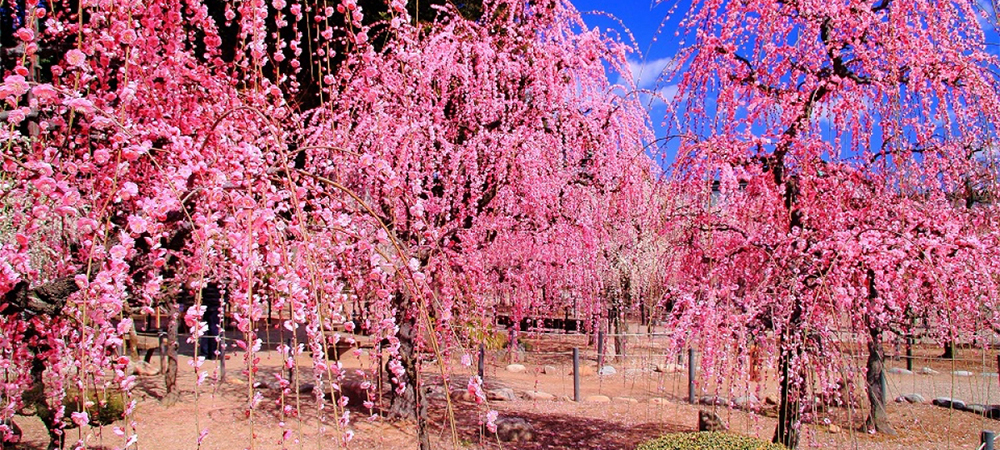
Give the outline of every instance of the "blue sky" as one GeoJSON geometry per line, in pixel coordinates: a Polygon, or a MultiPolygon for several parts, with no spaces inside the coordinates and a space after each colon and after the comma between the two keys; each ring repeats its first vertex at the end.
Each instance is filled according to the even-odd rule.
{"type": "MultiPolygon", "coordinates": [[[[596,26],[612,35],[619,34],[624,42],[631,44],[630,39],[624,27],[632,34],[638,51],[629,56],[632,72],[637,78],[637,85],[641,88],[658,90],[669,99],[672,87],[667,83],[658,82],[659,75],[672,56],[677,52],[678,40],[674,35],[678,19],[687,12],[689,0],[661,1],[658,5],[654,5],[654,0],[631,0],[611,1],[589,0],[574,0],[573,3],[581,13],[589,28],[596,26]],[[672,8],[676,9],[671,18],[666,20],[672,8]],[[618,20],[613,20],[609,15],[618,20]]],[[[654,101],[651,105],[651,118],[657,136],[665,135],[664,127],[660,125],[666,111],[663,103],[654,101]]],[[[668,165],[672,163],[676,149],[669,146],[665,150],[666,154],[662,155],[661,164],[668,165]]]]}

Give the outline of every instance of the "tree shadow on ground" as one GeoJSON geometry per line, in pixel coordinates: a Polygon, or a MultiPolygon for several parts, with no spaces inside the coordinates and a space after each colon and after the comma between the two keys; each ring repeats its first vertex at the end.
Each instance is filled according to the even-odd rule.
{"type": "MultiPolygon", "coordinates": [[[[456,411],[455,418],[459,438],[466,444],[478,445],[478,448],[501,449],[522,449],[526,450],[564,448],[615,450],[633,450],[641,443],[668,433],[696,431],[689,427],[665,423],[649,423],[630,425],[618,422],[558,413],[537,413],[522,411],[500,412],[500,417],[515,417],[522,418],[532,425],[534,439],[529,442],[512,442],[498,443],[496,435],[484,433],[479,422],[479,413],[473,413],[477,407],[464,403],[455,404],[456,411]]],[[[444,405],[433,405],[430,412],[433,423],[437,424],[431,432],[444,441],[451,441],[451,434],[449,422],[444,405]]]]}

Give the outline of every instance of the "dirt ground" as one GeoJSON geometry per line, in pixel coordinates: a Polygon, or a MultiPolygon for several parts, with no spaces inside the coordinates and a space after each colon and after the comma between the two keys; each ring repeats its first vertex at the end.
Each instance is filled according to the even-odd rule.
{"type": "MultiPolygon", "coordinates": [[[[631,357],[605,361],[617,369],[614,375],[597,375],[594,352],[583,354],[582,398],[600,395],[611,399],[610,403],[574,402],[569,349],[586,343],[584,337],[550,337],[531,341],[531,349],[519,357],[526,370],[517,374],[507,370],[508,355],[503,352],[489,354],[486,379],[488,388],[510,387],[520,396],[525,390],[552,393],[556,400],[523,400],[489,403],[503,417],[522,417],[534,426],[534,441],[500,444],[482,434],[480,420],[488,407],[458,400],[453,403],[458,448],[521,449],[633,449],[639,443],[665,433],[696,430],[698,409],[715,410],[733,432],[769,439],[776,423],[767,411],[748,412],[721,406],[687,405],[687,372],[657,373],[652,367],[669,359],[654,346],[633,345],[631,357]]],[[[255,377],[265,382],[258,390],[264,398],[251,419],[246,412],[250,390],[241,354],[230,354],[226,381],[217,381],[217,361],[206,362],[204,367],[213,372],[195,393],[195,377],[185,355],[180,361],[182,394],[177,403],[166,407],[160,400],[164,394],[162,376],[143,376],[134,394],[138,404],[132,418],[139,436],[135,449],[328,449],[341,448],[344,429],[354,434],[347,449],[415,449],[415,425],[405,422],[390,422],[369,414],[363,407],[350,407],[350,424],[342,428],[330,404],[320,411],[312,394],[285,397],[273,386],[282,365],[276,351],[261,351],[260,370],[255,377]],[[281,414],[284,405],[300,405],[298,416],[281,414]]],[[[1000,403],[1000,385],[990,362],[996,362],[996,353],[963,349],[959,361],[918,360],[913,364],[917,373],[888,375],[890,398],[906,393],[919,393],[928,400],[926,404],[889,403],[888,410],[897,436],[869,435],[862,430],[866,407],[834,408],[818,414],[811,424],[803,424],[803,448],[884,449],[976,449],[981,430],[1000,430],[1000,422],[972,414],[931,406],[930,399],[944,395],[975,403],[1000,403]],[[940,372],[935,375],[918,374],[923,366],[940,372]],[[953,370],[973,371],[973,376],[955,376],[953,370]]],[[[127,427],[125,420],[110,426],[67,430],[67,449],[82,441],[88,448],[113,449],[122,447],[126,439],[115,434],[115,427],[127,427]]],[[[455,448],[451,422],[444,399],[431,401],[433,448],[455,448]]],[[[761,384],[740,389],[699,380],[698,395],[723,395],[729,398],[751,394],[762,399],[777,391],[771,375],[761,384]]],[[[17,416],[15,420],[25,433],[20,449],[44,449],[48,435],[38,418],[17,416]]],[[[464,391],[472,367],[462,367],[455,356],[449,380],[453,390],[464,391]]],[[[354,369],[374,367],[367,350],[358,357],[351,353],[342,358],[343,367],[355,378],[354,369]]],[[[311,363],[306,355],[299,359],[299,384],[311,381],[311,363]]],[[[439,384],[441,377],[436,364],[428,364],[426,382],[439,384]]],[[[917,349],[918,356],[930,358],[941,350],[930,347],[917,349]]],[[[889,361],[889,367],[905,367],[905,361],[889,361]]]]}

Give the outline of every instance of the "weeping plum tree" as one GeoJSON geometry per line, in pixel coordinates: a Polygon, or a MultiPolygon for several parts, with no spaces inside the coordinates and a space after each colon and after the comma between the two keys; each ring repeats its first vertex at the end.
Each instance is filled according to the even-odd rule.
{"type": "Polygon", "coordinates": [[[878,431],[893,432],[884,414],[884,395],[878,382],[882,376],[882,340],[889,324],[904,321],[909,307],[947,318],[935,325],[951,332],[971,329],[982,316],[975,311],[994,289],[996,269],[995,236],[983,211],[968,211],[954,201],[970,175],[989,186],[995,184],[992,147],[999,119],[995,57],[987,52],[976,2],[864,1],[774,1],[750,2],[696,2],[681,22],[682,47],[667,75],[678,84],[673,119],[681,140],[674,181],[696,193],[701,208],[680,225],[684,293],[674,303],[674,322],[699,332],[707,350],[706,365],[726,358],[719,352],[727,347],[743,349],[771,333],[781,384],[779,418],[774,440],[792,448],[798,444],[798,423],[807,389],[807,368],[816,368],[821,389],[837,385],[822,365],[840,361],[835,329],[847,318],[868,341],[867,387],[871,407],[869,426],[878,431]],[[915,279],[927,282],[919,289],[910,288],[915,279]],[[944,288],[954,283],[964,287],[953,290],[944,288]]]}
{"type": "MultiPolygon", "coordinates": [[[[251,446],[255,419],[270,404],[259,390],[260,328],[269,306],[283,312],[285,330],[305,329],[306,342],[278,347],[288,366],[303,352],[311,353],[316,414],[333,422],[347,442],[348,398],[340,389],[348,373],[327,355],[340,337],[323,331],[354,324],[345,314],[353,295],[371,298],[365,329],[388,343],[394,398],[390,412],[417,418],[421,448],[430,447],[419,389],[418,352],[454,349],[452,322],[480,313],[500,241],[508,251],[537,254],[515,237],[546,229],[582,243],[594,242],[603,226],[598,205],[627,196],[651,165],[639,150],[646,135],[646,116],[637,100],[609,83],[609,67],[630,80],[623,45],[586,28],[567,2],[487,2],[473,21],[444,6],[435,21],[416,24],[403,1],[386,2],[375,21],[353,0],[318,8],[312,2],[252,1],[224,5],[220,15],[217,2],[26,2],[18,38],[21,56],[3,73],[4,124],[1,129],[5,231],[0,253],[0,326],[6,339],[0,345],[0,360],[9,370],[0,404],[4,439],[12,438],[11,416],[24,404],[23,394],[41,378],[51,403],[59,403],[70,385],[79,390],[114,389],[126,398],[125,420],[134,415],[134,377],[126,373],[128,358],[115,350],[132,325],[125,307],[130,298],[146,310],[179,288],[199,291],[206,282],[224,280],[249,383],[246,392],[251,446]],[[51,281],[73,282],[56,314],[20,313],[51,281]],[[319,100],[298,101],[308,89],[317,89],[319,100]],[[304,19],[324,26],[302,30],[304,19]],[[575,208],[585,194],[591,209],[575,208]],[[43,49],[56,57],[36,58],[43,49]]],[[[283,439],[295,438],[294,418],[309,404],[283,401],[297,394],[301,370],[290,380],[279,374],[283,439]]],[[[194,342],[207,330],[199,296],[178,321],[194,342]]],[[[67,422],[88,423],[88,410],[52,417],[55,435],[67,422]]],[[[201,359],[193,359],[197,396],[211,374],[201,359]]],[[[138,425],[130,419],[120,435],[125,448],[139,438],[138,425]]],[[[559,279],[582,279],[580,263],[560,268],[559,279]]]]}

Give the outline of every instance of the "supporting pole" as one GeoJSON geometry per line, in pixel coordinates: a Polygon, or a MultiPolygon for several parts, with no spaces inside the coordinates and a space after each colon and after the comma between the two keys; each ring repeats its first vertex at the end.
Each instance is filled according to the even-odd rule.
{"type": "Polygon", "coordinates": [[[982,446],[980,447],[984,450],[994,450],[994,432],[985,430],[981,432],[981,442],[982,446]]]}
{"type": "Polygon", "coordinates": [[[478,374],[481,381],[485,381],[485,345],[481,343],[479,347],[478,374]]]}
{"type": "Polygon", "coordinates": [[[913,371],[913,354],[912,350],[913,342],[913,337],[907,337],[906,342],[906,367],[908,371],[913,371]]]}
{"type": "Polygon", "coordinates": [[[575,347],[573,349],[573,373],[574,395],[574,402],[581,402],[580,382],[579,361],[579,349],[575,347]]]}
{"type": "Polygon", "coordinates": [[[598,372],[604,365],[604,344],[605,334],[603,330],[598,331],[598,341],[597,345],[598,359],[598,372]]]}
{"type": "Polygon", "coordinates": [[[696,403],[695,394],[695,380],[696,370],[694,360],[695,356],[695,352],[693,348],[688,348],[688,393],[689,403],[694,404],[696,403]]]}
{"type": "Polygon", "coordinates": [[[225,340],[225,328],[224,324],[220,327],[219,336],[217,336],[218,343],[217,345],[219,356],[218,354],[219,362],[219,381],[225,381],[226,369],[225,360],[226,362],[225,347],[226,347],[225,340]]]}

